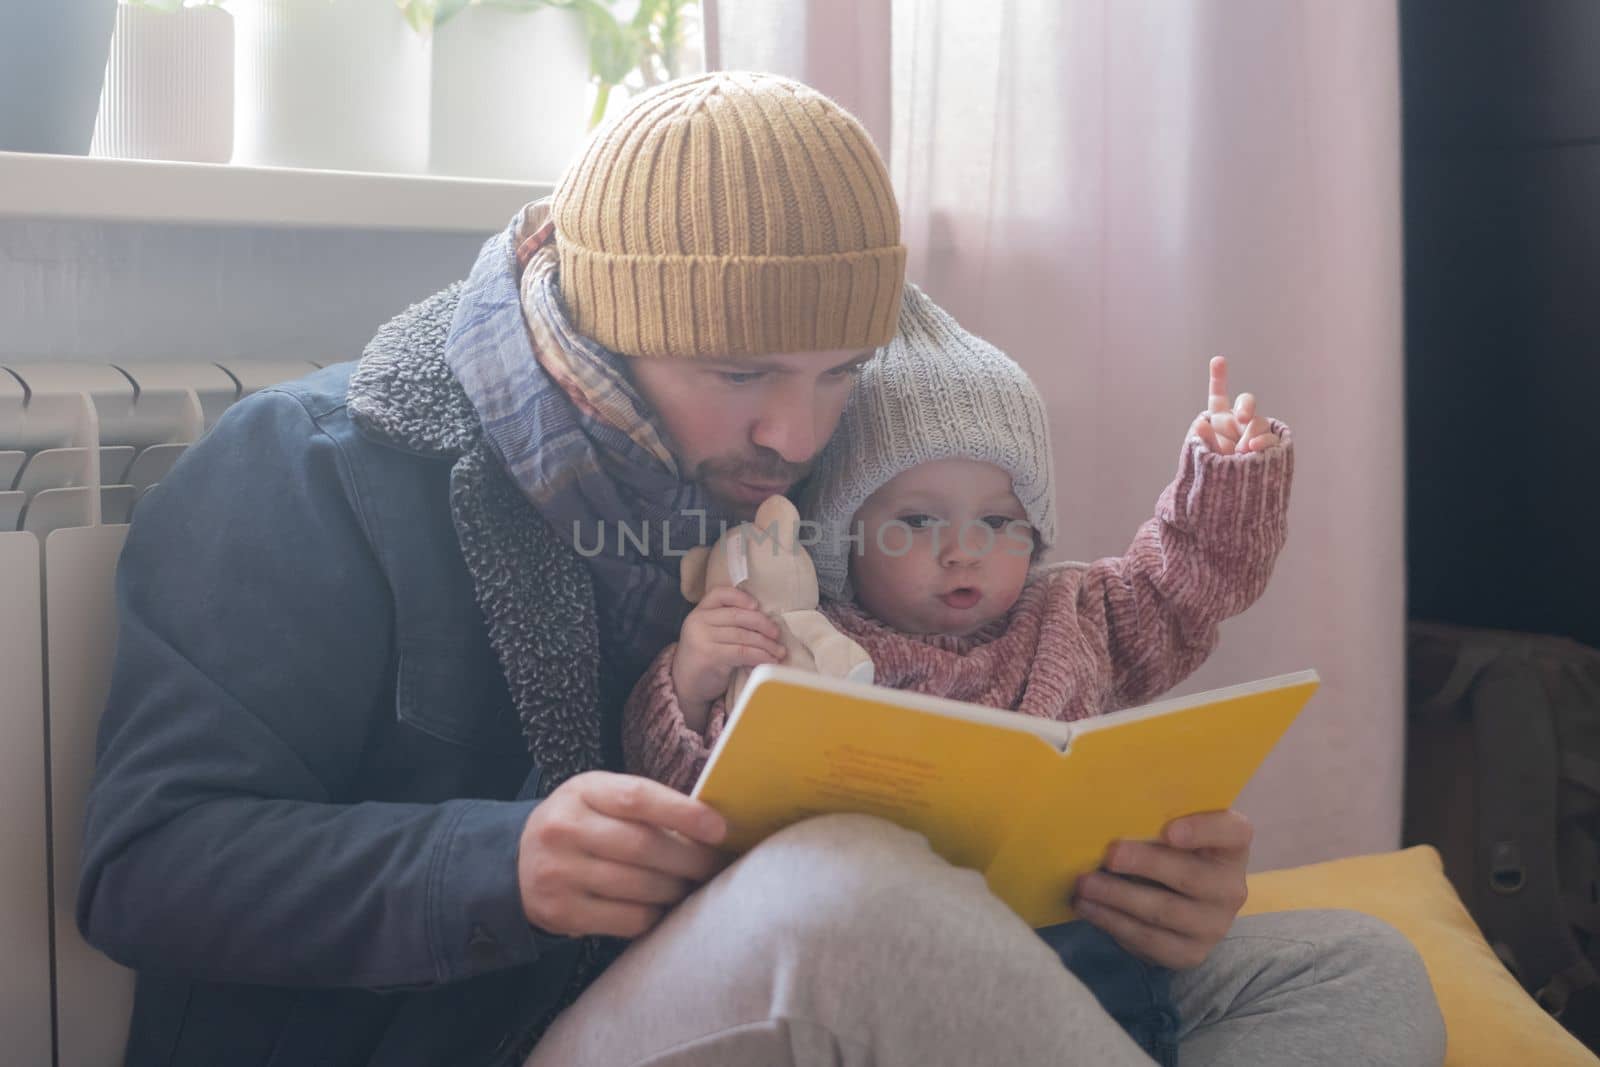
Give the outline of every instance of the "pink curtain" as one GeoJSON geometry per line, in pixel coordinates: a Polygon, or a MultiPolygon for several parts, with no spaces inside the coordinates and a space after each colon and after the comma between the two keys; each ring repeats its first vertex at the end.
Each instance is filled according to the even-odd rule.
{"type": "Polygon", "coordinates": [[[1229,355],[1236,387],[1256,391],[1266,412],[1292,423],[1299,459],[1288,547],[1264,599],[1224,628],[1221,647],[1185,691],[1311,666],[1322,672],[1324,688],[1239,803],[1257,824],[1257,869],[1392,848],[1399,842],[1403,682],[1402,318],[1397,22],[1393,0],[1005,0],[982,4],[926,0],[853,4],[743,1],[717,6],[719,66],[770,69],[808,81],[862,115],[880,115],[887,92],[890,115],[889,155],[911,250],[911,276],[969,327],[1009,351],[1037,380],[1051,406],[1064,558],[1119,553],[1172,473],[1183,432],[1205,400],[1207,358],[1229,355]]]}
{"type": "Polygon", "coordinates": [[[888,147],[891,129],[890,56],[891,8],[890,0],[732,0],[726,3],[704,0],[707,70],[734,69],[767,71],[798,80],[830,96],[857,117],[882,149],[888,147]]]}

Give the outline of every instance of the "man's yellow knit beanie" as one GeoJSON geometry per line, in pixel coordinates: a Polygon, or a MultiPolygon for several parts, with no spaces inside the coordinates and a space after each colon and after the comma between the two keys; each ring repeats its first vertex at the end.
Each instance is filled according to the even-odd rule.
{"type": "Polygon", "coordinates": [[[898,319],[906,260],[896,203],[885,166],[860,123],[831,100],[796,82],[765,74],[717,72],[668,84],[636,99],[623,114],[596,133],[560,182],[553,204],[561,296],[578,330],[616,352],[645,357],[718,358],[817,350],[876,348],[892,339],[898,319]]]}

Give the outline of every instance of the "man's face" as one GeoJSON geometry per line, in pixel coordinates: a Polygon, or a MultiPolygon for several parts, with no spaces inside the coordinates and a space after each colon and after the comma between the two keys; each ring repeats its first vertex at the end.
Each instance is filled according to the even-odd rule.
{"type": "Polygon", "coordinates": [[[723,361],[632,358],[629,363],[635,383],[663,426],[685,477],[702,485],[718,505],[747,520],[766,497],[786,492],[807,473],[815,457],[835,429],[860,368],[872,355],[848,349],[791,353],[723,361]]]}

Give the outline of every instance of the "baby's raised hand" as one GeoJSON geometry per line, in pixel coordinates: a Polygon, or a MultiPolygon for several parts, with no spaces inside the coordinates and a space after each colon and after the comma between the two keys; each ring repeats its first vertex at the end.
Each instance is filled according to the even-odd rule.
{"type": "Polygon", "coordinates": [[[707,594],[688,615],[682,627],[670,675],[687,726],[703,733],[712,703],[725,692],[735,669],[782,661],[787,656],[777,623],[759,610],[759,604],[748,592],[732,587],[721,587],[707,594]]]}
{"type": "Polygon", "coordinates": [[[1240,453],[1260,452],[1280,444],[1279,436],[1272,431],[1270,420],[1255,413],[1256,399],[1252,393],[1243,393],[1230,405],[1227,384],[1227,366],[1225,356],[1210,360],[1210,380],[1207,410],[1197,418],[1191,430],[1211,451],[1224,455],[1240,453]]]}

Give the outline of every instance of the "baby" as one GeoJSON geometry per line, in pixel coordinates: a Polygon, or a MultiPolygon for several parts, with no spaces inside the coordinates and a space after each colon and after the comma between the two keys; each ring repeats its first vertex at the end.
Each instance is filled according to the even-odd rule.
{"type": "MultiPolygon", "coordinates": [[[[800,511],[821,527],[813,552],[827,617],[871,655],[878,684],[1061,720],[1080,719],[1148,701],[1189,676],[1216,646],[1219,624],[1258,599],[1284,541],[1294,453],[1286,426],[1256,415],[1248,393],[1229,410],[1224,361],[1212,361],[1209,410],[1196,419],[1183,446],[1178,473],[1125,555],[1089,563],[1040,564],[1057,533],[1047,414],[1042,398],[1019,365],[961,327],[915,287],[907,286],[898,334],[865,368],[839,426],[806,485],[800,511]]],[[[629,769],[688,791],[696,780],[728,711],[718,699],[734,666],[782,661],[775,626],[744,593],[732,591],[691,611],[678,643],[665,649],[637,685],[625,711],[622,736],[629,769]]],[[[1176,1023],[1161,968],[1140,964],[1094,927],[1078,922],[1040,932],[1147,1051],[1163,1062],[1172,1058],[1176,1023]]]]}

